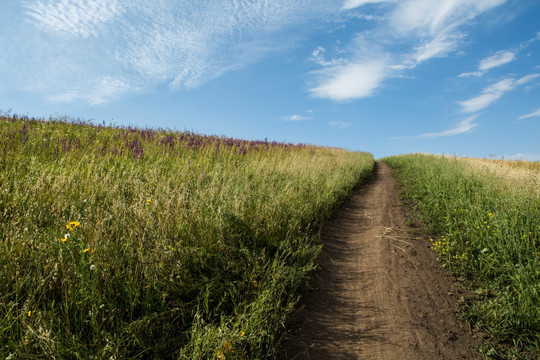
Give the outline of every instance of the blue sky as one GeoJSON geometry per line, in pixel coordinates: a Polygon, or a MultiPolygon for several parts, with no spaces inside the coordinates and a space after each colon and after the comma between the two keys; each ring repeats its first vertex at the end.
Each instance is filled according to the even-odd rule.
{"type": "Polygon", "coordinates": [[[371,152],[377,157],[414,152],[441,153],[475,157],[500,157],[540,161],[540,2],[536,0],[148,0],[7,0],[0,2],[0,110],[30,116],[62,115],[122,125],[165,128],[249,139],[262,139],[332,146],[371,152]]]}

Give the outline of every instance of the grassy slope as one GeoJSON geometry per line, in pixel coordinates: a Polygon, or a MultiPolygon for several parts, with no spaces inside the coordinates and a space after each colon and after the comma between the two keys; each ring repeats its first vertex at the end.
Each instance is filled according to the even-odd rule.
{"type": "MultiPolygon", "coordinates": [[[[519,180],[501,177],[488,168],[471,167],[466,161],[425,155],[393,156],[384,160],[395,169],[396,176],[404,183],[406,197],[414,199],[418,213],[431,232],[438,235],[433,241],[433,248],[440,254],[439,258],[452,272],[471,279],[477,295],[466,311],[466,317],[475,324],[484,328],[505,344],[505,349],[487,344],[483,347],[487,354],[497,357],[514,358],[538,358],[540,351],[540,196],[537,176],[533,174],[530,178],[519,180]]],[[[527,166],[530,170],[536,167],[527,166]]]]}
{"type": "Polygon", "coordinates": [[[0,117],[0,344],[0,358],[15,354],[22,358],[36,356],[68,358],[179,358],[183,359],[226,358],[273,358],[285,319],[291,310],[319,252],[318,229],[337,204],[344,199],[353,187],[371,173],[374,161],[370,154],[348,152],[336,149],[241,141],[173,132],[107,128],[56,121],[33,121],[0,117]]]}

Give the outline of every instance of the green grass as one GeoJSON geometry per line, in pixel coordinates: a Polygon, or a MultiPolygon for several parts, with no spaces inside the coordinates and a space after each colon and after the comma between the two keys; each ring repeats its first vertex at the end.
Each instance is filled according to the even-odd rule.
{"type": "Polygon", "coordinates": [[[167,131],[104,127],[54,120],[46,121],[0,116],[0,345],[0,358],[122,359],[127,358],[191,359],[258,359],[275,357],[286,319],[293,309],[320,252],[319,227],[356,185],[371,174],[374,160],[370,154],[310,146],[244,141],[167,131]]]}
{"type": "Polygon", "coordinates": [[[519,180],[503,178],[486,168],[473,167],[464,160],[415,154],[383,159],[395,169],[395,175],[403,184],[406,198],[412,199],[419,216],[432,234],[437,234],[433,240],[433,249],[439,253],[439,258],[445,266],[457,275],[468,278],[476,294],[470,301],[463,313],[468,321],[488,331],[501,343],[497,344],[486,343],[483,347],[484,353],[492,357],[514,359],[527,358],[536,359],[540,357],[540,195],[538,177],[533,175],[529,178],[519,180]]]}

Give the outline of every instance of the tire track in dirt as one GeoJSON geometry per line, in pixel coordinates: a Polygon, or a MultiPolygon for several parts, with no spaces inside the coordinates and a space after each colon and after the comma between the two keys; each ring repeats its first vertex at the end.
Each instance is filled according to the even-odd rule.
{"type": "Polygon", "coordinates": [[[307,293],[289,328],[288,339],[284,347],[284,359],[401,359],[470,359],[481,358],[475,350],[477,340],[456,317],[457,305],[462,290],[436,262],[436,254],[429,249],[429,240],[414,234],[414,229],[405,225],[406,209],[399,205],[396,186],[391,170],[385,163],[376,163],[374,177],[359,189],[323,230],[322,238],[324,247],[319,259],[320,267],[316,274],[312,290],[307,293]]]}

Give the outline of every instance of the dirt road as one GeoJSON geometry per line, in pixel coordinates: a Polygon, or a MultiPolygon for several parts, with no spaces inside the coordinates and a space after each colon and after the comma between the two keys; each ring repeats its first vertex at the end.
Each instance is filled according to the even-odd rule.
{"type": "Polygon", "coordinates": [[[462,289],[436,263],[436,255],[429,247],[429,240],[416,234],[414,228],[404,224],[408,211],[399,204],[396,186],[391,170],[385,163],[377,163],[374,178],[364,185],[336,215],[323,231],[324,249],[319,260],[320,268],[317,272],[313,288],[304,298],[290,328],[289,340],[285,345],[285,359],[348,359],[474,359],[480,357],[475,350],[476,340],[465,326],[455,317],[462,289]]]}

